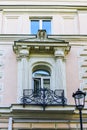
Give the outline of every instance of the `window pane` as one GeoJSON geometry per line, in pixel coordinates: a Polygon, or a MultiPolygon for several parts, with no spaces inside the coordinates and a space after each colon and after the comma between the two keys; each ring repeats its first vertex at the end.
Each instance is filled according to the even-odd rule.
{"type": "Polygon", "coordinates": [[[34,72],[33,75],[34,76],[50,76],[50,73],[48,71],[42,70],[38,70],[34,72]]]}
{"type": "Polygon", "coordinates": [[[39,78],[34,78],[34,95],[37,96],[39,89],[40,91],[41,85],[41,79],[39,78]]]}
{"type": "Polygon", "coordinates": [[[47,32],[47,34],[51,34],[51,20],[43,20],[42,23],[42,29],[45,29],[47,32]]]}
{"type": "Polygon", "coordinates": [[[37,34],[39,27],[39,20],[31,20],[31,34],[37,34]]]}
{"type": "Polygon", "coordinates": [[[49,89],[50,87],[50,79],[43,79],[43,88],[45,88],[49,89]]]}

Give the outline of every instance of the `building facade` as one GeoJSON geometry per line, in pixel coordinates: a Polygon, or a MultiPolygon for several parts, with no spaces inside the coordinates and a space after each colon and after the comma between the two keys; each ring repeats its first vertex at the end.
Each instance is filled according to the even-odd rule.
{"type": "MultiPolygon", "coordinates": [[[[78,88],[87,93],[87,24],[87,0],[53,0],[49,1],[45,0],[20,0],[0,0],[0,129],[3,130],[80,130],[79,115],[79,111],[75,108],[75,104],[72,95],[78,88]]],[[[83,124],[84,130],[87,130],[87,97],[85,101],[85,106],[83,110],[83,124]]]]}

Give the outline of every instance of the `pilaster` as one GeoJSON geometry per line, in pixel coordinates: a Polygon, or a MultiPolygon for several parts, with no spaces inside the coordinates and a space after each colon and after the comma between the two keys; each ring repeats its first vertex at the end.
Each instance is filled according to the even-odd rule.
{"type": "Polygon", "coordinates": [[[66,78],[65,74],[66,76],[65,69],[65,57],[64,50],[62,49],[55,49],[55,53],[54,53],[56,61],[55,63],[56,65],[55,71],[56,77],[55,75],[56,81],[56,89],[63,89],[66,95],[66,78]]]}
{"type": "Polygon", "coordinates": [[[18,90],[17,102],[20,102],[20,98],[23,94],[23,89],[29,89],[28,76],[29,78],[28,73],[28,67],[29,53],[29,48],[26,46],[21,46],[21,49],[19,46],[16,51],[16,52],[18,64],[18,88],[17,86],[18,90]]]}

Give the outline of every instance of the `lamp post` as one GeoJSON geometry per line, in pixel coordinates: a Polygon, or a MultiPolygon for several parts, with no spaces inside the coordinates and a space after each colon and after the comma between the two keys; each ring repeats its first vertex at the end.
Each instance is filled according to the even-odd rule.
{"type": "Polygon", "coordinates": [[[80,121],[80,129],[83,130],[82,119],[82,110],[84,107],[85,103],[85,99],[86,93],[81,91],[81,90],[78,89],[75,93],[74,92],[72,96],[74,97],[76,107],[79,111],[80,121]]]}

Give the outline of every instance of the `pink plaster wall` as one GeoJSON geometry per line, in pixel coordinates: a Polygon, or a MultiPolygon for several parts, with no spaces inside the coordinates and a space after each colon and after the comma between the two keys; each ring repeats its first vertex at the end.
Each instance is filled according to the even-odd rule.
{"type": "MultiPolygon", "coordinates": [[[[10,104],[17,103],[17,72],[18,74],[17,69],[17,62],[15,53],[13,52],[12,45],[11,45],[6,46],[5,44],[4,51],[5,53],[3,58],[4,60],[4,76],[2,82],[3,80],[4,86],[2,93],[0,93],[0,94],[4,96],[2,96],[2,100],[0,104],[6,105],[10,104]]],[[[68,55],[67,54],[66,65],[66,80],[67,94],[68,104],[72,104],[71,105],[75,102],[74,101],[72,97],[72,93],[76,91],[80,86],[78,64],[78,54],[77,56],[78,50],[80,48],[73,46],[72,46],[70,51],[68,55]]]]}
{"type": "Polygon", "coordinates": [[[71,103],[71,106],[74,102],[73,98],[72,97],[72,93],[77,91],[77,90],[80,86],[79,74],[79,70],[78,66],[79,68],[78,63],[78,54],[77,56],[79,47],[75,46],[72,46],[70,51],[67,57],[66,64],[66,80],[67,94],[67,98],[70,105],[71,103]]]}
{"type": "Polygon", "coordinates": [[[6,105],[13,103],[16,103],[17,93],[17,64],[16,57],[13,51],[12,46],[13,45],[8,45],[6,46],[5,44],[4,49],[4,54],[3,61],[4,59],[4,64],[3,73],[4,71],[3,80],[3,84],[4,84],[2,93],[0,94],[4,95],[2,97],[1,104],[6,105]]]}

